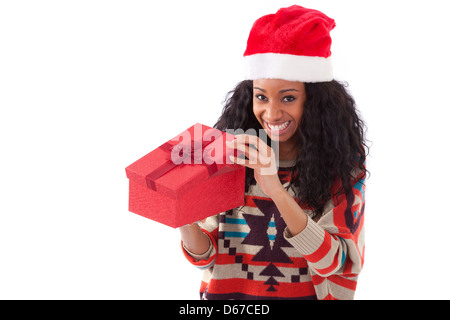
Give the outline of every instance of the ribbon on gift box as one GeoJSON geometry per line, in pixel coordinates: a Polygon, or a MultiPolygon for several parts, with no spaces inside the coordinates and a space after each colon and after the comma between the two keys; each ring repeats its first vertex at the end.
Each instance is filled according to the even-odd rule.
{"type": "Polygon", "coordinates": [[[177,166],[181,166],[187,163],[200,164],[206,166],[210,177],[219,170],[215,162],[208,164],[204,162],[203,154],[203,150],[210,144],[215,141],[212,141],[204,141],[203,140],[201,144],[195,141],[191,141],[190,145],[174,144],[167,142],[160,146],[159,149],[169,153],[169,155],[172,155],[172,152],[179,150],[179,154],[182,159],[181,163],[177,164],[173,162],[170,156],[166,160],[162,165],[155,169],[145,177],[146,183],[148,188],[152,190],[156,191],[156,186],[155,181],[170,171],[177,166]]]}

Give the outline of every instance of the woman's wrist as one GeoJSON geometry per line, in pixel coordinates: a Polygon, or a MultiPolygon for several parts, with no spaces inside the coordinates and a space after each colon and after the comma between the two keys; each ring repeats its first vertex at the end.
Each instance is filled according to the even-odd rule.
{"type": "Polygon", "coordinates": [[[210,245],[210,240],[208,236],[201,230],[197,223],[191,223],[193,224],[186,225],[179,228],[181,235],[181,239],[184,247],[194,254],[203,254],[209,249],[210,245]]]}
{"type": "Polygon", "coordinates": [[[298,204],[294,198],[283,187],[283,190],[274,194],[274,196],[272,199],[277,207],[286,224],[288,229],[292,236],[296,235],[303,231],[307,224],[308,219],[302,208],[298,204]]]}
{"type": "Polygon", "coordinates": [[[279,186],[273,189],[273,190],[270,195],[271,199],[276,203],[278,201],[283,201],[284,198],[285,200],[286,195],[288,195],[290,196],[286,189],[283,186],[280,181],[280,183],[279,186]]]}

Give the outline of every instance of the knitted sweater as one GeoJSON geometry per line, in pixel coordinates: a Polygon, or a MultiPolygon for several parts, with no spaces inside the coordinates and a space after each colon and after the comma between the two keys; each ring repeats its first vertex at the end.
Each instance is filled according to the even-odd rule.
{"type": "MultiPolygon", "coordinates": [[[[320,219],[316,222],[311,218],[312,212],[306,208],[302,208],[308,216],[307,226],[299,235],[291,236],[283,219],[273,201],[263,193],[258,184],[252,185],[245,197],[245,205],[209,218],[199,226],[210,238],[210,248],[204,255],[193,255],[184,248],[183,252],[190,262],[204,271],[200,289],[200,298],[205,299],[353,299],[359,274],[362,268],[364,260],[364,181],[359,182],[355,179],[353,185],[353,192],[333,198],[326,204],[320,219]]],[[[291,161],[280,161],[280,168],[278,174],[283,185],[287,187],[290,177],[291,161]]],[[[289,194],[294,195],[293,190],[289,189],[289,194]]]]}

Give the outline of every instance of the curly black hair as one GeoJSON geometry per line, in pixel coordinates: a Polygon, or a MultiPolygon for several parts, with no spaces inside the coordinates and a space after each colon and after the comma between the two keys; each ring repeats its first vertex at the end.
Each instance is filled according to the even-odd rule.
{"type": "MultiPolygon", "coordinates": [[[[292,169],[290,186],[294,185],[298,201],[313,211],[314,216],[321,215],[326,202],[333,197],[344,193],[351,192],[354,181],[356,177],[352,175],[355,169],[359,169],[358,181],[364,182],[367,172],[365,163],[368,152],[365,136],[366,125],[360,117],[354,100],[346,88],[348,84],[333,80],[329,82],[305,83],[306,97],[303,113],[297,133],[300,146],[295,165],[292,169]],[[332,189],[337,180],[341,188],[332,189]]],[[[246,80],[237,84],[234,90],[230,91],[226,97],[222,113],[214,127],[220,130],[254,129],[258,132],[262,127],[253,113],[253,80],[246,80]]],[[[254,181],[253,170],[246,167],[246,192],[254,181]]]]}

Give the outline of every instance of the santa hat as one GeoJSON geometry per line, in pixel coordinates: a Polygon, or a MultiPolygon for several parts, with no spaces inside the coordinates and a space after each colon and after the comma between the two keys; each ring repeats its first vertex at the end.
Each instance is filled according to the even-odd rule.
{"type": "Polygon", "coordinates": [[[335,26],[335,21],[319,11],[294,5],[290,7],[280,9],[277,13],[264,16],[255,22],[250,32],[244,57],[247,73],[246,78],[250,80],[259,79],[282,79],[291,81],[310,82],[324,82],[333,80],[333,73],[330,48],[332,40],[329,33],[335,26]]]}

